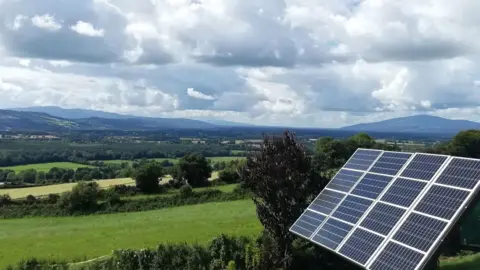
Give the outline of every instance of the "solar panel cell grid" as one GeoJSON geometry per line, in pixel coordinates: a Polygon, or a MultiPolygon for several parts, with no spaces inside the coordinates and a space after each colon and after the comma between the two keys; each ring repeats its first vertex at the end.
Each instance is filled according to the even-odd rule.
{"type": "Polygon", "coordinates": [[[369,168],[374,162],[377,158],[382,152],[383,151],[373,150],[368,150],[360,149],[362,150],[357,150],[355,153],[350,159],[344,166],[344,168],[348,168],[353,169],[365,171],[369,169],[369,168]]]}
{"type": "Polygon", "coordinates": [[[332,211],[338,204],[346,195],[344,194],[329,190],[323,190],[321,194],[317,197],[309,207],[309,209],[322,213],[329,215],[332,211]]]}
{"type": "Polygon", "coordinates": [[[347,196],[337,209],[333,212],[332,216],[338,219],[354,224],[358,223],[357,222],[373,202],[373,201],[365,199],[352,196],[347,196]]]}
{"type": "Polygon", "coordinates": [[[353,260],[363,265],[364,265],[373,254],[377,248],[382,242],[385,239],[382,237],[359,228],[357,228],[351,235],[339,251],[340,253],[353,260]]]}
{"type": "Polygon", "coordinates": [[[354,171],[343,169],[341,169],[337,174],[329,183],[326,187],[332,189],[344,192],[349,192],[352,187],[361,177],[364,173],[362,172],[354,171]]]}
{"type": "Polygon", "coordinates": [[[388,235],[393,228],[402,217],[406,210],[396,207],[388,205],[381,203],[377,203],[363,220],[360,226],[366,228],[370,230],[384,235],[388,235]]]}
{"type": "Polygon", "coordinates": [[[351,194],[352,194],[372,199],[376,199],[383,191],[388,184],[392,181],[393,177],[381,175],[373,174],[369,173],[364,176],[352,191],[351,194]]]}
{"type": "Polygon", "coordinates": [[[433,185],[426,193],[422,198],[417,206],[414,210],[449,220],[453,217],[462,204],[466,199],[470,192],[465,191],[446,187],[433,185]]]}
{"type": "Polygon", "coordinates": [[[418,181],[410,180],[403,178],[397,178],[393,184],[389,188],[381,198],[380,200],[405,207],[410,207],[414,201],[422,191],[428,183],[418,181]]]}
{"type": "Polygon", "coordinates": [[[335,250],[338,246],[344,239],[351,230],[354,227],[344,222],[342,222],[331,218],[326,221],[322,227],[315,235],[312,239],[313,241],[321,244],[333,250],[335,250]]]}
{"type": "Polygon", "coordinates": [[[464,203],[478,190],[473,190],[480,179],[480,160],[471,160],[438,155],[416,154],[412,157],[410,153],[375,151],[359,149],[328,185],[329,189],[325,189],[299,218],[289,230],[334,251],[338,254],[372,270],[412,270],[422,264],[430,252],[435,252],[436,245],[443,237],[447,228],[456,224],[450,220],[464,209],[464,203]],[[448,159],[449,163],[437,179],[433,180],[448,159]],[[400,177],[394,177],[400,173],[400,177]]]}
{"type": "Polygon", "coordinates": [[[326,216],[307,210],[301,216],[294,224],[291,229],[293,231],[305,237],[306,238],[310,238],[311,236],[318,227],[325,220],[326,216]]]}
{"type": "Polygon", "coordinates": [[[465,188],[470,189],[474,188],[477,183],[480,179],[480,160],[471,160],[467,159],[453,158],[445,169],[439,177],[436,182],[437,183],[465,188]]]}
{"type": "Polygon", "coordinates": [[[448,156],[441,156],[421,154],[417,154],[402,172],[401,176],[405,177],[430,181],[446,160],[448,156]]]}
{"type": "Polygon", "coordinates": [[[375,270],[414,270],[421,261],[424,255],[415,251],[392,242],[388,242],[385,248],[380,254],[370,267],[370,269],[375,270]]]}
{"type": "Polygon", "coordinates": [[[411,213],[410,215],[395,234],[393,237],[394,240],[401,242],[407,245],[426,252],[439,236],[447,224],[447,223],[439,220],[424,216],[415,213],[411,213]]]}
{"type": "Polygon", "coordinates": [[[406,163],[412,154],[410,153],[387,152],[384,152],[382,155],[375,163],[369,171],[370,172],[385,174],[393,176],[397,174],[406,163]]]}

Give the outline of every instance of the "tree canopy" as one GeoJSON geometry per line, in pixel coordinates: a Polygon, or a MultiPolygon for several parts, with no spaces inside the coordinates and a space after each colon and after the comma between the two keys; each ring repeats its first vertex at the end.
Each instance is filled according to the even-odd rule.
{"type": "Polygon", "coordinates": [[[246,187],[251,190],[259,219],[263,225],[266,233],[272,240],[272,261],[276,267],[282,266],[287,269],[291,259],[292,243],[295,238],[289,231],[290,227],[301,214],[311,200],[319,191],[320,182],[326,183],[328,179],[320,179],[312,168],[310,156],[304,146],[298,142],[293,134],[287,131],[280,137],[274,137],[265,136],[260,151],[247,159],[246,163],[242,170],[241,175],[246,187]]]}

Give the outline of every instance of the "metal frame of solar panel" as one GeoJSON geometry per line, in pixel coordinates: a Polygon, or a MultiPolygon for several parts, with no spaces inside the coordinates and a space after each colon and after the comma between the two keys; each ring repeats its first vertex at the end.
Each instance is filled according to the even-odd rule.
{"type": "Polygon", "coordinates": [[[422,153],[395,152],[366,149],[358,149],[292,226],[290,231],[332,251],[352,262],[367,269],[398,270],[417,270],[423,268],[479,190],[480,186],[480,160],[422,153]]]}

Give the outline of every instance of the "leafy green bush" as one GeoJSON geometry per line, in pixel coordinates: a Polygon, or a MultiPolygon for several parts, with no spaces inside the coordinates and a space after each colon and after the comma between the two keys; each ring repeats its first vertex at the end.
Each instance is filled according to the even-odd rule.
{"type": "Polygon", "coordinates": [[[90,212],[95,211],[98,205],[97,201],[99,192],[99,187],[98,183],[94,182],[80,182],[73,187],[71,192],[67,192],[62,195],[58,203],[59,207],[73,213],[74,212],[90,212]]]}
{"type": "Polygon", "coordinates": [[[193,189],[190,185],[186,184],[182,186],[179,190],[179,194],[183,197],[187,198],[192,196],[193,194],[193,189]]]}

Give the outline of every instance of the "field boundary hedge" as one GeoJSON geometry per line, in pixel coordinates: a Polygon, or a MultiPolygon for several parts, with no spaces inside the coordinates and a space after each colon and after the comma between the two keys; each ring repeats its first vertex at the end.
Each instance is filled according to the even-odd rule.
{"type": "Polygon", "coordinates": [[[222,202],[240,200],[251,198],[250,193],[240,188],[236,188],[233,192],[223,192],[219,190],[207,190],[194,192],[188,197],[181,194],[177,194],[170,196],[161,196],[146,198],[135,200],[121,200],[114,204],[107,202],[103,202],[99,204],[94,208],[86,211],[77,211],[71,212],[63,208],[57,203],[46,203],[46,201],[30,203],[12,204],[0,206],[0,219],[7,219],[31,217],[46,217],[75,216],[99,214],[106,214],[119,213],[147,211],[189,205],[216,202],[222,202]]]}

